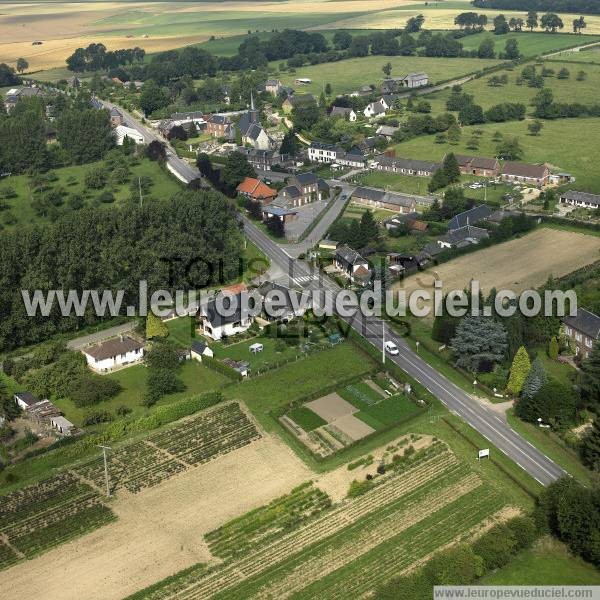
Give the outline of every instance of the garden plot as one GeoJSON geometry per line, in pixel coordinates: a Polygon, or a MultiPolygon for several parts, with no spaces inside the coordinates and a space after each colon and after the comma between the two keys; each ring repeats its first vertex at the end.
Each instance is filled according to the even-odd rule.
{"type": "Polygon", "coordinates": [[[22,489],[3,497],[0,506],[0,546],[0,568],[3,568],[23,558],[31,558],[57,545],[103,525],[115,519],[111,510],[103,504],[95,490],[80,481],[73,474],[64,473],[22,489]]]}

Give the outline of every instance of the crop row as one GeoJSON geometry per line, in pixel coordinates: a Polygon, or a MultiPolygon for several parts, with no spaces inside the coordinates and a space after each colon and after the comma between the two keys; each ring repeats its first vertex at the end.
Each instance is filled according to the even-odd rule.
{"type": "Polygon", "coordinates": [[[25,487],[2,497],[0,504],[0,533],[14,523],[22,521],[64,503],[68,503],[73,499],[90,492],[90,487],[82,483],[72,473],[62,473],[30,486],[25,487]]]}
{"type": "Polygon", "coordinates": [[[184,577],[169,586],[169,592],[152,595],[152,598],[174,597],[183,598],[197,598],[207,597],[236,585],[243,578],[249,578],[283,561],[306,548],[343,530],[353,523],[371,513],[375,514],[387,505],[396,501],[417,489],[429,481],[434,481],[445,473],[461,469],[454,456],[444,446],[440,446],[443,451],[437,450],[423,460],[419,460],[419,453],[415,454],[413,468],[402,472],[400,477],[393,473],[363,496],[344,502],[291,533],[284,534],[266,547],[257,549],[252,555],[216,568],[210,569],[199,579],[195,577],[184,577]]]}
{"type": "Polygon", "coordinates": [[[276,499],[269,504],[225,524],[218,529],[207,534],[205,538],[213,555],[226,559],[238,558],[250,551],[254,552],[260,547],[264,547],[283,534],[298,528],[309,519],[321,513],[331,507],[331,499],[325,493],[309,484],[298,487],[289,494],[276,499]]]}
{"type": "Polygon", "coordinates": [[[505,501],[491,487],[483,485],[445,506],[423,520],[377,546],[343,567],[305,587],[301,592],[293,595],[295,600],[341,600],[360,597],[371,592],[379,585],[424,559],[440,548],[458,539],[468,537],[470,533],[503,507],[505,501]]]}
{"type": "Polygon", "coordinates": [[[11,565],[20,560],[20,557],[7,545],[0,540],[0,569],[3,569],[11,565]]]}

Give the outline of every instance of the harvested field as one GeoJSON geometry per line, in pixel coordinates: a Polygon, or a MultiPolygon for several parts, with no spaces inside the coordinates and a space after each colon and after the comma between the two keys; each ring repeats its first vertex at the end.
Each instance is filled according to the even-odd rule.
{"type": "Polygon", "coordinates": [[[333,424],[334,427],[339,430],[353,441],[357,441],[375,432],[376,430],[351,414],[350,415],[346,415],[335,420],[333,424]]]}
{"type": "Polygon", "coordinates": [[[461,290],[469,285],[472,278],[478,280],[485,295],[493,286],[498,290],[507,289],[519,293],[527,289],[533,289],[545,283],[549,276],[560,277],[598,260],[600,249],[600,237],[542,227],[525,236],[462,256],[422,273],[409,277],[393,287],[397,290],[404,289],[407,294],[417,289],[429,289],[432,293],[435,277],[443,281],[443,291],[461,290]]]}

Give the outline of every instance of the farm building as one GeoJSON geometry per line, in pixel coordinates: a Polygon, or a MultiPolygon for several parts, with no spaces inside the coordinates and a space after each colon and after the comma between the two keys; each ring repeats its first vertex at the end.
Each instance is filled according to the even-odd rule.
{"type": "Polygon", "coordinates": [[[352,193],[352,201],[378,208],[383,208],[403,213],[415,212],[415,198],[398,193],[388,192],[380,189],[370,188],[360,186],[352,193]]]}
{"type": "Polygon", "coordinates": [[[382,154],[375,157],[371,164],[372,168],[379,171],[396,173],[406,175],[425,177],[431,176],[441,167],[440,163],[410,159],[392,157],[382,154]]]}
{"type": "Polygon", "coordinates": [[[82,351],[90,368],[99,372],[106,372],[114,369],[131,365],[141,361],[144,354],[144,344],[133,338],[128,336],[121,336],[101,343],[86,347],[82,351]]]}
{"type": "Polygon", "coordinates": [[[22,410],[26,410],[30,407],[39,402],[39,399],[35,395],[30,392],[18,392],[14,394],[14,401],[22,410]]]}
{"type": "Polygon", "coordinates": [[[543,186],[547,184],[550,176],[550,171],[546,165],[534,165],[510,161],[506,161],[503,166],[501,177],[505,180],[517,183],[531,184],[537,186],[543,186]]]}
{"type": "Polygon", "coordinates": [[[448,223],[448,230],[451,231],[456,230],[469,225],[472,225],[480,221],[485,221],[489,219],[493,212],[486,204],[476,206],[453,217],[448,223]]]}
{"type": "Polygon", "coordinates": [[[461,173],[479,176],[490,177],[497,177],[500,171],[500,164],[497,158],[491,158],[462,155],[455,155],[461,173]]]}
{"type": "Polygon", "coordinates": [[[596,209],[600,204],[600,195],[597,195],[573,190],[569,190],[561,194],[559,199],[561,204],[563,204],[591,209],[596,209]]]}
{"type": "Polygon", "coordinates": [[[66,436],[70,436],[73,429],[74,425],[63,416],[55,416],[50,419],[50,423],[55,430],[61,434],[66,436]]]}
{"type": "Polygon", "coordinates": [[[574,347],[576,355],[580,355],[584,358],[587,358],[592,349],[594,344],[600,336],[600,317],[593,313],[582,308],[578,308],[576,316],[566,316],[562,319],[565,333],[569,338],[574,347]]]}

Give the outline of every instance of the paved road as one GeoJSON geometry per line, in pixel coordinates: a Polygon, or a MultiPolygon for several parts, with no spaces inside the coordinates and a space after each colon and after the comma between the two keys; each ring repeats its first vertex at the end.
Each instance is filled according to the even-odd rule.
{"type": "MultiPolygon", "coordinates": [[[[401,350],[399,356],[387,356],[387,360],[391,360],[426,388],[452,411],[461,417],[494,445],[543,485],[547,485],[565,474],[564,470],[557,465],[518,434],[491,409],[481,404],[451,382],[418,356],[409,346],[390,329],[385,321],[376,317],[365,317],[359,316],[345,321],[378,349],[382,348],[384,331],[386,340],[393,339],[401,350]]],[[[309,265],[293,258],[286,248],[282,248],[247,219],[243,219],[246,235],[275,263],[284,271],[293,282],[303,288],[312,290],[325,289],[335,291],[340,290],[334,282],[312,271],[309,265]]]]}

